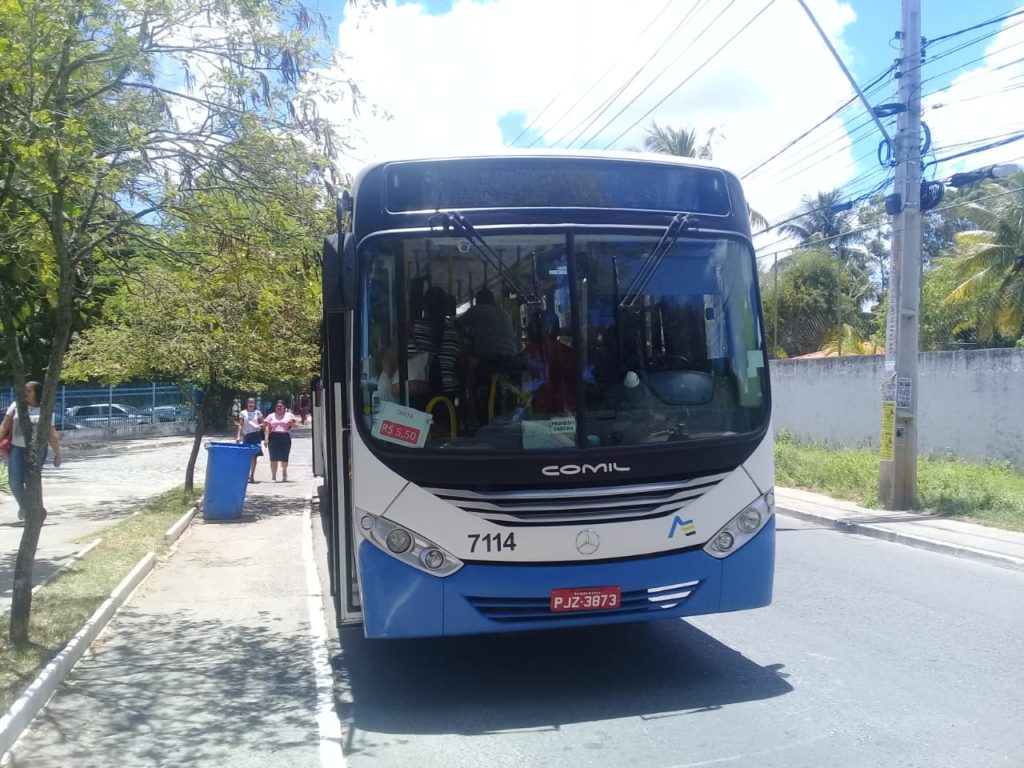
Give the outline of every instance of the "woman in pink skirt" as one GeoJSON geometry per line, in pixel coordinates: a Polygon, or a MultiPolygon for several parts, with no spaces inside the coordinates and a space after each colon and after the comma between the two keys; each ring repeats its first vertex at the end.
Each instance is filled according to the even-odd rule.
{"type": "Polygon", "coordinates": [[[277,483],[277,473],[279,464],[282,470],[282,482],[288,482],[287,471],[291,445],[290,429],[300,422],[291,411],[287,409],[284,401],[278,400],[275,405],[274,412],[264,418],[267,444],[269,449],[272,480],[277,483]]]}

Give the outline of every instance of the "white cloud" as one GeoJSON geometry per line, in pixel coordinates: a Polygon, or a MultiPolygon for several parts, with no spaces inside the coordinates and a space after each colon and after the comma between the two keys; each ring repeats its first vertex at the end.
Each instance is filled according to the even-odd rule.
{"type": "MultiPolygon", "coordinates": [[[[446,15],[429,16],[419,4],[391,5],[340,24],[339,49],[348,57],[343,72],[357,80],[367,98],[387,109],[394,118],[388,122],[365,113],[355,124],[355,154],[363,159],[501,150],[500,115],[522,111],[531,122],[557,92],[566,91],[536,123],[550,141],[569,134],[658,48],[689,8],[700,8],[669,41],[628,91],[596,125],[596,129],[664,68],[666,72],[591,147],[601,148],[653,107],[765,5],[765,0],[738,0],[705,35],[697,35],[725,6],[722,2],[674,2],[638,43],[635,38],[665,5],[665,0],[495,0],[485,3],[461,0],[446,15]],[[612,71],[589,94],[595,78],[617,61],[612,71]],[[578,106],[561,120],[568,107],[586,94],[578,106]]],[[[725,139],[715,146],[715,161],[742,173],[834,109],[852,90],[798,4],[780,0],[690,81],[615,144],[618,148],[641,144],[643,127],[654,118],[661,124],[719,130],[725,139]]],[[[836,122],[835,154],[794,178],[782,181],[787,162],[754,175],[746,184],[751,204],[771,218],[792,210],[803,195],[841,185],[855,174],[845,130],[836,122]]],[[[853,58],[842,42],[842,30],[856,18],[849,4],[837,0],[810,2],[820,22],[849,63],[853,58]]],[[[339,123],[348,118],[348,105],[336,106],[339,123]]]]}
{"type": "MultiPolygon", "coordinates": [[[[996,140],[1003,135],[1021,133],[1024,128],[1021,105],[1024,98],[1024,62],[1019,61],[1024,41],[1024,26],[1019,19],[1010,19],[988,45],[984,62],[959,74],[947,89],[923,97],[923,118],[932,130],[934,154],[940,158],[972,149],[981,138],[996,140]]],[[[947,178],[951,173],[1005,162],[1024,162],[1024,140],[938,165],[937,178],[947,178]]],[[[945,58],[924,67],[923,76],[927,79],[932,71],[939,72],[948,68],[945,58]]],[[[929,83],[922,86],[928,94],[929,83]]]]}

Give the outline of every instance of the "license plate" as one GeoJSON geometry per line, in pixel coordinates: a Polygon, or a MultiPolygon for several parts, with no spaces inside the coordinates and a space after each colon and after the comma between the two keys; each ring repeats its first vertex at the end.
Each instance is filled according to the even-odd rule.
{"type": "Polygon", "coordinates": [[[614,586],[604,587],[553,589],[550,598],[550,611],[555,612],[607,610],[619,608],[621,604],[621,587],[614,586]]]}

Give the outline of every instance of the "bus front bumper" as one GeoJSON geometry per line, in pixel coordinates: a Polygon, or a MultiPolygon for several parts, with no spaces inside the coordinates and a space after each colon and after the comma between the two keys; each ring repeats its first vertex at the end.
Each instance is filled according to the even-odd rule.
{"type": "Polygon", "coordinates": [[[359,553],[365,636],[372,638],[405,638],[520,631],[673,618],[762,607],[771,603],[775,547],[775,519],[773,515],[758,534],[726,559],[715,559],[700,549],[620,561],[556,565],[468,563],[451,576],[440,578],[417,570],[384,553],[366,541],[360,542],[359,553]],[[551,612],[549,605],[552,588],[619,586],[623,601],[618,609],[580,612],[551,612]]]}

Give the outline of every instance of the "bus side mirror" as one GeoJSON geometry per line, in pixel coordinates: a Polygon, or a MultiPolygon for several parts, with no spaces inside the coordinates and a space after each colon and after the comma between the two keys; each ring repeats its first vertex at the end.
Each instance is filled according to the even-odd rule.
{"type": "Polygon", "coordinates": [[[323,249],[323,306],[326,313],[340,312],[353,309],[355,293],[355,242],[353,233],[345,233],[339,249],[339,239],[343,235],[333,234],[325,238],[323,249]]]}

